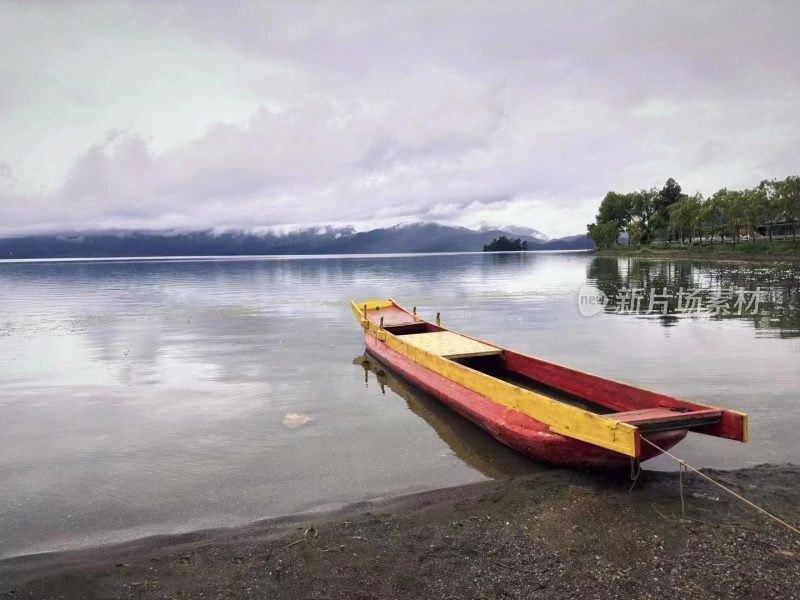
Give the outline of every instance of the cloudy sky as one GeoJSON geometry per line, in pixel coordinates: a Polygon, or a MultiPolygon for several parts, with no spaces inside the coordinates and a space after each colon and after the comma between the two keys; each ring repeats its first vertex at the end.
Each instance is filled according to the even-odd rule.
{"type": "Polygon", "coordinates": [[[584,231],[605,191],[659,186],[671,175],[689,192],[754,185],[763,178],[800,174],[800,2],[448,2],[344,3],[176,1],[0,0],[0,234],[116,228],[289,228],[325,224],[353,224],[360,228],[414,221],[529,226],[556,237],[584,231]]]}

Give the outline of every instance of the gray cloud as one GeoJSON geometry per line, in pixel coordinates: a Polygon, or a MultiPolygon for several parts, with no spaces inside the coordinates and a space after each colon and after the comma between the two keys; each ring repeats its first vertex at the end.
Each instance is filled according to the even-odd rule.
{"type": "MultiPolygon", "coordinates": [[[[242,119],[204,108],[202,134],[177,136],[129,125],[128,113],[121,114],[116,129],[97,136],[95,144],[63,157],[71,164],[61,181],[42,190],[0,185],[0,232],[118,227],[288,227],[328,223],[382,225],[411,220],[437,220],[469,225],[484,221],[527,225],[555,235],[581,232],[606,190],[658,185],[672,175],[690,192],[753,184],[762,178],[798,173],[796,141],[800,136],[800,42],[793,29],[800,12],[792,3],[400,3],[376,4],[240,2],[232,6],[197,1],[117,5],[118,11],[134,11],[141,29],[160,28],[165,46],[173,36],[191,40],[203,57],[237,55],[243,66],[234,91],[260,104],[242,119]]],[[[192,95],[212,93],[213,79],[193,82],[192,95]]],[[[115,110],[96,94],[89,99],[97,114],[115,110]]],[[[174,63],[196,71],[206,64],[188,55],[174,63]]],[[[119,68],[137,63],[135,38],[119,68]]],[[[165,96],[161,117],[182,111],[165,96]]],[[[14,169],[16,156],[0,155],[14,169]]]]}

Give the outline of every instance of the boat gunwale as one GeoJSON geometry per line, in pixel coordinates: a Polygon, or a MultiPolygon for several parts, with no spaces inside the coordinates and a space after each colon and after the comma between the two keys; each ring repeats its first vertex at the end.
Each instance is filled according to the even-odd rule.
{"type": "MultiPolygon", "coordinates": [[[[431,323],[410,312],[391,299],[385,300],[372,300],[358,304],[351,301],[353,312],[367,335],[373,336],[412,360],[438,374],[449,377],[448,370],[460,371],[470,379],[479,382],[484,379],[485,383],[494,382],[494,385],[542,404],[542,410],[563,413],[568,422],[565,426],[552,422],[559,420],[546,414],[532,415],[515,401],[509,402],[486,393],[488,398],[497,403],[519,411],[546,425],[554,432],[634,457],[640,456],[640,437],[643,432],[639,427],[613,418],[614,413],[603,415],[573,406],[505,381],[456,361],[436,355],[403,343],[401,335],[396,335],[372,322],[367,311],[389,307],[393,307],[413,317],[415,321],[428,327],[433,331],[450,331],[471,340],[494,346],[511,355],[553,368],[566,374],[574,374],[618,386],[629,392],[655,396],[699,410],[708,409],[718,410],[741,420],[741,438],[731,437],[745,443],[748,439],[748,419],[745,413],[681,399],[663,394],[531,356],[431,323]],[[588,434],[583,432],[586,424],[577,431],[569,425],[581,425],[580,419],[588,418],[595,430],[599,429],[610,434],[610,440],[592,434],[590,426],[588,434]],[[425,363],[439,364],[442,369],[436,369],[425,363]],[[416,360],[419,353],[426,358],[422,361],[416,360]],[[568,423],[574,420],[578,423],[568,423]]],[[[584,398],[589,402],[600,404],[596,399],[584,398]]],[[[485,391],[466,385],[481,394],[485,391]]],[[[701,433],[718,434],[697,429],[701,433]]]]}

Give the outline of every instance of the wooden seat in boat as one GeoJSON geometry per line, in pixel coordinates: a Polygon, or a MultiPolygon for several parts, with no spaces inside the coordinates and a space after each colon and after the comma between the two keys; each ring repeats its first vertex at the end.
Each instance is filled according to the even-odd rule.
{"type": "Polygon", "coordinates": [[[376,325],[380,325],[382,318],[384,328],[405,326],[417,324],[422,321],[412,314],[394,306],[377,309],[369,309],[367,312],[367,317],[369,321],[376,325]]]}
{"type": "Polygon", "coordinates": [[[498,355],[502,353],[502,349],[467,337],[451,331],[438,331],[433,332],[410,334],[402,336],[402,340],[409,345],[427,352],[451,359],[482,356],[498,355]]]}
{"type": "Polygon", "coordinates": [[[722,409],[707,409],[691,410],[679,408],[661,407],[648,408],[608,414],[604,416],[636,426],[643,431],[664,431],[681,428],[695,427],[717,423],[721,419],[722,409]]]}

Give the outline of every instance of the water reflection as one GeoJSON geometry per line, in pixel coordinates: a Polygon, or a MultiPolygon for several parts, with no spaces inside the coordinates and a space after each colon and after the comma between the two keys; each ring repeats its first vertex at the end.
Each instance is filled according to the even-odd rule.
{"type": "Polygon", "coordinates": [[[587,279],[603,292],[609,300],[605,310],[609,313],[646,315],[666,327],[678,326],[682,318],[708,318],[714,320],[736,320],[748,322],[762,335],[787,338],[800,337],[800,266],[796,263],[782,263],[766,266],[758,264],[675,260],[645,260],[630,258],[593,257],[587,268],[587,279]],[[720,310],[713,309],[707,314],[698,314],[698,305],[689,305],[690,292],[694,294],[700,308],[712,307],[716,302],[720,310]],[[642,301],[638,307],[632,306],[631,290],[641,290],[642,301]],[[650,298],[656,301],[651,312],[650,298]],[[757,293],[758,302],[752,302],[757,293]]]}
{"type": "Polygon", "coordinates": [[[748,445],[732,445],[698,435],[681,444],[682,456],[695,465],[730,469],[760,462],[797,462],[796,420],[800,382],[800,338],[796,334],[798,273],[780,266],[760,273],[754,265],[642,264],[575,254],[383,256],[288,259],[169,260],[75,263],[0,263],[0,555],[110,542],[148,534],[218,526],[380,496],[480,481],[487,476],[506,476],[531,465],[422,392],[368,372],[369,388],[351,358],[363,350],[363,337],[349,310],[349,298],[393,297],[431,319],[440,310],[445,326],[562,364],[700,402],[724,405],[750,414],[752,439],[748,445]],[[578,313],[577,292],[588,278],[607,287],[609,294],[635,276],[654,283],[665,268],[665,280],[751,281],[775,291],[768,322],[751,327],[748,320],[626,318],[604,313],[585,319],[578,313]],[[288,413],[308,414],[313,421],[292,430],[282,425],[288,413]],[[387,396],[377,393],[383,380],[387,396]]]}
{"type": "Polygon", "coordinates": [[[353,364],[363,368],[365,385],[369,386],[371,373],[382,394],[386,394],[386,388],[404,400],[410,411],[425,421],[450,448],[457,457],[489,478],[504,478],[517,476],[547,469],[548,466],[525,458],[497,441],[493,437],[422,390],[394,373],[367,355],[359,355],[353,359],[353,364]]]}

